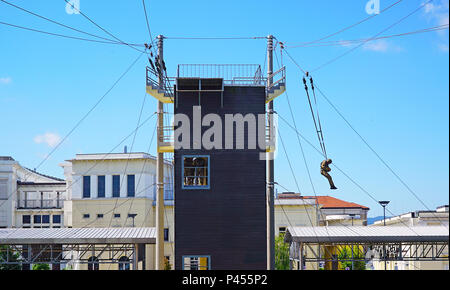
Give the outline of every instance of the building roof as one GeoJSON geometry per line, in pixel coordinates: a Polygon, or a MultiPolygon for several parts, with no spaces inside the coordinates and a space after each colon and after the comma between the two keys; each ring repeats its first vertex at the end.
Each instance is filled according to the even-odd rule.
{"type": "MultiPolygon", "coordinates": [[[[80,154],[76,154],[76,158],[69,160],[65,160],[69,162],[88,161],[101,160],[99,161],[120,160],[133,160],[146,159],[157,160],[157,157],[154,156],[147,153],[139,152],[129,152],[127,153],[100,153],[80,154]]],[[[165,158],[164,162],[168,165],[172,165],[172,162],[166,159],[165,158]]]]}
{"type": "Polygon", "coordinates": [[[8,156],[0,156],[0,161],[15,161],[12,157],[8,156]]]}
{"type": "MultiPolygon", "coordinates": [[[[35,170],[22,166],[24,169],[41,176],[47,178],[54,180],[58,182],[65,183],[65,180],[63,179],[48,175],[43,174],[39,172],[38,172],[35,170]]],[[[24,184],[28,182],[23,182],[24,184]]],[[[29,181],[28,183],[30,183],[29,181]]],[[[38,182],[37,184],[39,184],[38,182]]]]}
{"type": "Polygon", "coordinates": [[[155,228],[55,228],[37,229],[39,228],[27,229],[19,228],[17,229],[0,229],[0,244],[8,245],[21,244],[154,244],[156,241],[156,232],[155,228]]]}
{"type": "MultiPolygon", "coordinates": [[[[366,210],[369,210],[369,208],[365,206],[358,204],[350,202],[345,201],[334,197],[328,196],[318,196],[317,195],[317,200],[322,209],[326,209],[347,208],[358,208],[366,210]]],[[[303,196],[303,198],[316,198],[315,196],[303,196]]]]}
{"type": "Polygon", "coordinates": [[[320,243],[357,242],[361,243],[368,242],[372,243],[379,242],[449,242],[449,233],[448,228],[441,226],[418,226],[414,227],[398,226],[368,227],[364,226],[333,226],[329,227],[288,227],[285,238],[285,242],[299,242],[320,243]]]}
{"type": "MultiPolygon", "coordinates": [[[[448,224],[449,216],[448,207],[447,210],[448,211],[442,210],[442,206],[440,211],[438,207],[436,211],[424,210],[420,210],[406,213],[390,217],[386,217],[386,222],[394,222],[399,221],[400,223],[402,219],[412,219],[416,218],[425,219],[433,219],[437,221],[446,220],[448,224]]],[[[384,219],[380,219],[382,220],[375,221],[372,226],[375,226],[384,224],[384,219]]]]}
{"type": "Polygon", "coordinates": [[[282,192],[277,195],[277,199],[301,199],[303,198],[299,193],[291,192],[282,192]]]}

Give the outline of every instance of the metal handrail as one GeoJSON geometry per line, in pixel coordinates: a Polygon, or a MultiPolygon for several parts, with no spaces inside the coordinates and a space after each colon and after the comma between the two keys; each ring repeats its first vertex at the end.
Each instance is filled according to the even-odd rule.
{"type": "Polygon", "coordinates": [[[32,200],[29,199],[25,200],[19,200],[18,204],[18,208],[23,209],[47,209],[56,208],[58,209],[63,207],[64,200],[62,199],[30,199],[32,200]]]}

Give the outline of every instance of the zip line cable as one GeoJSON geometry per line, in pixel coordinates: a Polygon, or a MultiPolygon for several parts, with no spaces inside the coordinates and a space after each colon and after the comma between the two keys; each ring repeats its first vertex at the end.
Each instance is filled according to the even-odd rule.
{"type": "Polygon", "coordinates": [[[338,46],[342,46],[351,45],[363,42],[372,41],[376,40],[407,36],[417,34],[438,31],[442,30],[446,30],[449,28],[449,24],[442,24],[444,25],[435,26],[414,31],[396,34],[390,35],[381,36],[373,38],[352,39],[350,40],[341,40],[322,42],[317,43],[310,45],[306,43],[297,45],[289,46],[285,46],[288,48],[312,47],[338,46]]]}
{"type": "MultiPolygon", "coordinates": [[[[95,161],[94,165],[90,167],[87,171],[84,172],[80,175],[85,175],[88,173],[97,166],[100,162],[104,161],[107,157],[130,137],[133,135],[136,130],[136,129],[130,133],[126,136],[116,145],[106,154],[104,156],[101,160],[95,161]]],[[[147,119],[143,121],[139,127],[140,128],[141,127],[149,121],[152,117],[156,115],[156,113],[152,113],[147,119]]],[[[81,179],[77,179],[73,182],[67,187],[66,186],[66,190],[70,189],[82,179],[80,178],[81,179]]],[[[6,200],[8,200],[12,195],[17,193],[17,189],[14,193],[9,196],[6,200]]],[[[5,201],[0,205],[1,207],[5,201]]],[[[25,177],[27,178],[29,175],[25,177]]],[[[19,228],[15,229],[18,230],[18,229],[19,228]]]]}
{"type": "Polygon", "coordinates": [[[248,40],[263,39],[267,39],[267,37],[164,37],[165,39],[180,40],[248,40]]]}
{"type": "MultiPolygon", "coordinates": [[[[70,39],[79,40],[98,43],[108,44],[123,45],[122,43],[110,41],[104,41],[100,40],[83,38],[79,37],[71,36],[55,33],[45,31],[27,27],[17,25],[0,21],[0,24],[17,28],[30,31],[36,32],[53,36],[61,37],[70,39]]],[[[143,47],[145,45],[135,44],[126,44],[129,46],[137,46],[137,47],[141,46],[143,47]]]]}
{"type": "MultiPolygon", "coordinates": [[[[285,145],[283,140],[279,128],[278,130],[278,134],[280,137],[280,138],[284,152],[290,168],[291,172],[292,175],[296,184],[299,194],[301,194],[301,193],[294,171],[292,167],[292,165],[286,150],[285,145]]],[[[310,223],[313,230],[313,232],[316,237],[318,243],[319,243],[319,239],[317,234],[314,228],[316,228],[315,227],[309,214],[308,211],[306,211],[308,219],[310,223]]],[[[289,219],[288,220],[289,222],[289,219]]],[[[291,226],[292,228],[292,225],[291,226]]]]}
{"type": "MultiPolygon", "coordinates": [[[[316,134],[318,138],[319,143],[323,154],[325,156],[325,160],[327,160],[328,159],[325,146],[323,139],[322,131],[321,130],[321,126],[319,129],[320,121],[319,119],[319,126],[318,123],[316,120],[316,117],[314,113],[314,109],[313,109],[311,101],[307,84],[305,77],[303,77],[303,81],[304,87],[307,97],[314,124],[316,130],[316,134]]],[[[317,119],[318,117],[318,112],[317,114],[317,119]]]]}
{"type": "Polygon", "coordinates": [[[105,40],[109,42],[112,42],[119,43],[111,39],[102,37],[97,35],[86,32],[72,27],[56,21],[43,16],[16,5],[4,0],[0,0],[6,4],[16,8],[30,14],[50,22],[69,29],[84,34],[97,38],[105,40]]]}
{"type": "Polygon", "coordinates": [[[352,28],[369,20],[388,10],[403,1],[401,0],[398,1],[394,3],[382,10],[378,14],[374,14],[357,22],[338,31],[334,33],[328,35],[324,37],[317,39],[313,41],[307,42],[304,44],[312,44],[323,41],[324,40],[341,33],[352,28]]]}
{"type": "Polygon", "coordinates": [[[145,3],[145,0],[142,0],[142,2],[146,24],[150,39],[152,48],[154,53],[156,54],[156,49],[152,35],[149,23],[148,16],[145,3]]]}
{"type": "Polygon", "coordinates": [[[140,52],[146,52],[141,50],[136,48],[137,47],[132,46],[125,42],[120,39],[102,27],[95,22],[85,14],[77,8],[67,0],[64,0],[70,7],[87,19],[90,22],[103,31],[121,43],[130,47],[131,48],[140,52]]]}
{"type": "MultiPolygon", "coordinates": [[[[296,134],[297,139],[303,159],[305,167],[306,168],[309,179],[315,198],[316,202],[315,205],[316,209],[316,213],[320,215],[323,221],[324,220],[325,220],[323,212],[318,208],[318,198],[313,181],[311,175],[308,164],[307,163],[306,158],[302,144],[298,134],[296,134]]],[[[290,110],[292,120],[296,131],[298,131],[294,116],[287,91],[285,93],[286,95],[286,99],[288,103],[288,106],[290,110]]],[[[277,54],[275,54],[276,59],[279,66],[279,62],[277,54]]],[[[328,229],[326,226],[325,230],[326,230],[328,237],[329,235],[328,229]]],[[[339,222],[338,223],[340,224],[347,227],[346,225],[339,222]]],[[[277,184],[286,189],[286,188],[278,183],[275,184],[277,184]]],[[[280,49],[280,54],[282,51],[282,49],[280,49]]],[[[281,55],[281,61],[282,59],[282,53],[281,55]]]]}
{"type": "MultiPolygon", "coordinates": [[[[371,194],[358,183],[334,163],[332,165],[335,167],[355,185],[362,191],[378,204],[378,200],[374,198],[372,194],[371,194]]],[[[319,149],[318,149],[309,141],[288,122],[280,115],[278,116],[304,140],[309,145],[316,151],[321,155],[323,156],[323,155],[319,149]]],[[[386,208],[387,212],[394,216],[396,215],[393,212],[386,208]]],[[[416,232],[405,223],[401,221],[404,225],[408,226],[416,235],[418,235],[416,232]]]]}
{"type": "Polygon", "coordinates": [[[320,135],[320,142],[322,143],[324,154],[326,159],[328,159],[325,144],[323,133],[322,125],[321,124],[318,106],[317,100],[315,92],[315,88],[313,79],[311,75],[309,77],[310,81],[311,89],[313,93],[314,101],[316,110],[316,114],[318,122],[319,131],[320,135]]]}
{"type": "MultiPolygon", "coordinates": [[[[351,124],[324,93],[317,85],[315,82],[315,87],[319,92],[320,94],[328,103],[349,127],[360,139],[369,149],[381,162],[408,191],[428,210],[431,211],[431,210],[425,203],[411,188],[392,168],[381,156],[366,140],[351,124]]],[[[306,75],[307,73],[292,57],[287,50],[284,50],[294,64],[306,75]]],[[[445,226],[441,221],[440,223],[445,226]]]]}
{"type": "MultiPolygon", "coordinates": [[[[128,183],[128,178],[127,171],[129,163],[130,158],[132,153],[136,137],[138,130],[136,129],[133,137],[132,142],[126,163],[124,170],[122,179],[119,188],[119,195],[120,197],[120,192],[123,186],[125,178],[126,177],[128,183]]],[[[138,128],[141,120],[143,110],[145,106],[146,99],[147,93],[144,93],[144,97],[143,101],[141,105],[140,111],[136,128],[138,128]]],[[[113,215],[112,215],[109,223],[109,227],[111,226],[113,215]]],[[[114,208],[115,208],[117,204],[118,198],[116,198],[115,204],[114,208]]],[[[128,192],[127,193],[127,197],[129,197],[128,192]]],[[[128,186],[127,189],[128,191],[128,186]]]]}
{"type": "Polygon", "coordinates": [[[405,20],[419,11],[423,8],[428,4],[434,0],[430,0],[426,2],[425,2],[417,8],[408,14],[392,24],[387,27],[379,32],[369,39],[362,42],[358,45],[354,47],[340,55],[334,58],[311,70],[311,72],[315,72],[321,69],[326,66],[331,64],[362,46],[372,39],[373,39],[405,20]]]}
{"type": "MultiPolygon", "coordinates": [[[[127,68],[106,92],[106,93],[101,96],[97,101],[89,110],[74,126],[64,137],[45,157],[35,168],[36,171],[45,161],[47,161],[50,157],[64,142],[81,124],[104,99],[123,78],[131,69],[137,62],[141,57],[143,54],[141,53],[127,68]]],[[[14,194],[17,193],[17,189],[15,192],[11,193],[11,194],[8,198],[8,199],[4,200],[0,205],[1,206],[14,194]]],[[[26,179],[31,175],[31,171],[27,176],[25,176],[24,181],[28,180],[26,179]]]]}
{"type": "MultiPolygon", "coordinates": [[[[147,164],[147,159],[145,159],[143,163],[141,171],[136,187],[137,189],[140,184],[145,168],[146,162],[147,164]]],[[[156,129],[157,128],[157,124],[155,124],[155,129],[154,127],[153,133],[151,138],[150,143],[146,152],[149,154],[150,154],[151,147],[153,143],[154,138],[156,129]]],[[[130,206],[128,210],[127,215],[131,212],[132,206],[134,202],[134,199],[132,199],[130,206]]],[[[126,224],[126,219],[123,226],[123,228],[126,224]]],[[[138,125],[140,121],[139,119],[138,123],[138,125]]]]}
{"type": "Polygon", "coordinates": [[[425,203],[398,174],[395,171],[380,155],[354,127],[351,124],[345,117],[330,100],[317,86],[319,92],[335,111],[344,121],[348,126],[359,138],[367,147],[377,158],[396,178],[422,205],[428,210],[431,211],[431,210],[425,203]]]}

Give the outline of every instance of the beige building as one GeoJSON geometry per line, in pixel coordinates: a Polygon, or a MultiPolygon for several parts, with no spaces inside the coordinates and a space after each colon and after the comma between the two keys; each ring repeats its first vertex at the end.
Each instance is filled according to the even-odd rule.
{"type": "MultiPolygon", "coordinates": [[[[67,190],[70,200],[66,208],[67,218],[66,226],[75,228],[94,227],[98,228],[117,227],[155,227],[156,173],[156,158],[146,153],[117,153],[115,154],[77,154],[75,158],[62,163],[67,181],[67,190]]],[[[172,181],[173,175],[172,162],[165,161],[165,189],[164,193],[165,201],[165,256],[173,266],[174,248],[174,218],[172,181]]],[[[147,245],[145,251],[145,265],[139,263],[139,268],[154,269],[154,245],[147,245]]],[[[126,257],[115,257],[116,260],[122,258],[123,264],[100,265],[100,269],[113,269],[131,267],[126,264],[126,257]]],[[[75,265],[75,269],[87,269],[89,265],[75,265]]],[[[94,261],[100,253],[89,253],[94,261]]]]}
{"type": "MultiPolygon", "coordinates": [[[[420,211],[410,212],[392,217],[386,218],[386,226],[394,227],[397,226],[406,226],[412,228],[413,231],[415,227],[440,226],[448,229],[449,225],[449,205],[439,206],[435,211],[420,211]]],[[[387,261],[386,266],[386,270],[449,270],[449,261],[387,261]]],[[[411,255],[418,251],[420,253],[427,253],[430,258],[434,253],[435,249],[433,249],[431,245],[423,245],[421,246],[413,247],[403,254],[404,256],[411,255]]],[[[373,268],[379,270],[385,270],[385,263],[375,260],[373,262],[373,268]]],[[[384,220],[380,220],[375,222],[372,226],[376,227],[379,226],[384,226],[384,220]]],[[[443,256],[448,258],[448,246],[446,246],[443,251],[443,256]]]]}
{"type": "Polygon", "coordinates": [[[316,200],[311,198],[304,198],[299,194],[288,192],[278,194],[274,202],[275,224],[275,236],[285,232],[287,227],[292,226],[318,226],[318,214],[316,200]]]}

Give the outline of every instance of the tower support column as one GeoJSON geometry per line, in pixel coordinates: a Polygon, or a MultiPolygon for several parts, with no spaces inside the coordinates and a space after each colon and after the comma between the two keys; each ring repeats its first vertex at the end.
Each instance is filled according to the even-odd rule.
{"type": "MultiPolygon", "coordinates": [[[[157,164],[157,185],[156,208],[156,253],[155,270],[164,270],[164,153],[159,152],[159,145],[158,145],[157,164]]],[[[164,114],[163,103],[159,101],[157,111],[157,120],[158,124],[157,129],[157,136],[158,144],[163,140],[163,136],[164,132],[163,128],[164,124],[163,120],[164,114]]],[[[164,88],[163,63],[163,35],[158,35],[158,55],[159,67],[161,68],[159,78],[159,86],[164,88]]]]}

